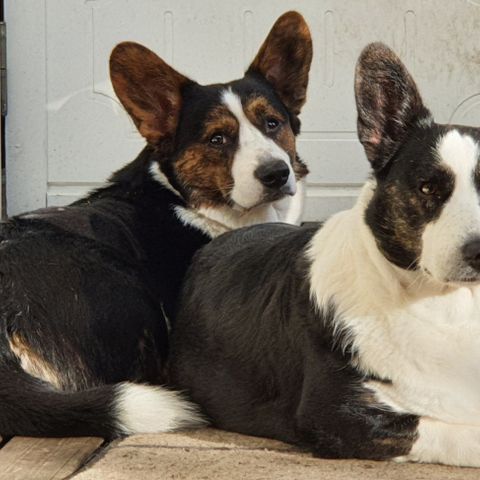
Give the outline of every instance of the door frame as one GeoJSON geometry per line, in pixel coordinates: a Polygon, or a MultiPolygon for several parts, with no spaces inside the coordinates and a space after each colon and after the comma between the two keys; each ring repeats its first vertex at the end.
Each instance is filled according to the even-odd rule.
{"type": "Polygon", "coordinates": [[[46,0],[20,1],[7,1],[4,6],[5,20],[8,26],[7,57],[16,61],[9,61],[7,73],[9,107],[8,120],[5,125],[5,153],[7,214],[29,211],[46,205],[47,183],[47,157],[48,131],[45,119],[46,113],[47,74],[46,69],[46,22],[45,18],[46,0]],[[28,117],[25,123],[27,111],[28,117]]]}
{"type": "MultiPolygon", "coordinates": [[[[5,149],[5,122],[6,110],[3,115],[0,115],[0,220],[6,219],[6,175],[5,164],[6,160],[5,149]]],[[[0,22],[4,22],[4,0],[0,0],[0,22]]],[[[6,87],[5,81],[0,74],[0,92],[4,91],[2,87],[6,87]]],[[[6,66],[6,59],[4,56],[4,51],[1,52],[2,57],[0,60],[1,65],[6,66]]]]}

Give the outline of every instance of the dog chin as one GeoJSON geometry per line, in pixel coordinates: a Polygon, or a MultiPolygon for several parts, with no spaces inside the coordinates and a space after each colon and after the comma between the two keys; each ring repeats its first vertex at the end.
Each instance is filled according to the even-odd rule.
{"type": "Polygon", "coordinates": [[[262,189],[252,186],[251,191],[251,195],[245,194],[244,193],[243,198],[237,198],[241,196],[237,194],[237,195],[232,191],[228,200],[228,202],[235,211],[244,212],[250,211],[260,206],[280,200],[288,196],[295,196],[297,188],[296,182],[289,181],[279,189],[272,189],[265,187],[262,189]]]}
{"type": "Polygon", "coordinates": [[[233,209],[237,211],[246,212],[250,211],[254,209],[279,200],[285,198],[288,194],[277,191],[278,192],[266,194],[260,199],[255,202],[249,202],[244,205],[237,201],[232,201],[233,209]]]}

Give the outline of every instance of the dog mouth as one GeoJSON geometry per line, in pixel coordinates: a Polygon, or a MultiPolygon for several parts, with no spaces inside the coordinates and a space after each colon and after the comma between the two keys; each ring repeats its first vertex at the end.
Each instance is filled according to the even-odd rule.
{"type": "Polygon", "coordinates": [[[480,284],[480,272],[465,272],[458,275],[452,275],[445,278],[445,283],[453,285],[466,286],[471,286],[476,284],[480,284]]]}
{"type": "MultiPolygon", "coordinates": [[[[447,277],[440,282],[442,283],[451,285],[462,286],[471,286],[476,284],[480,284],[480,271],[479,273],[464,275],[455,276],[451,276],[447,277]]],[[[435,280],[435,277],[428,268],[423,267],[422,271],[431,278],[435,280]]]]}
{"type": "Polygon", "coordinates": [[[283,187],[279,190],[275,190],[264,194],[263,201],[262,203],[267,203],[279,200],[287,196],[292,196],[295,194],[294,193],[291,189],[283,187]]]}
{"type": "Polygon", "coordinates": [[[478,284],[480,284],[480,276],[473,276],[471,277],[467,277],[451,278],[447,278],[446,283],[465,285],[478,284]]]}

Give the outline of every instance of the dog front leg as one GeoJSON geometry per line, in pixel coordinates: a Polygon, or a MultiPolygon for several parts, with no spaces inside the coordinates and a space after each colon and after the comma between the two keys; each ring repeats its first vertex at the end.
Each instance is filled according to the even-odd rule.
{"type": "Polygon", "coordinates": [[[427,417],[422,417],[419,422],[418,427],[418,438],[414,443],[410,452],[406,455],[395,458],[395,460],[401,462],[410,461],[428,463],[439,463],[458,466],[469,467],[480,467],[480,427],[474,426],[455,424],[450,424],[427,417]]]}
{"type": "Polygon", "coordinates": [[[340,376],[339,371],[333,372],[318,371],[304,379],[301,398],[296,414],[296,434],[300,444],[304,445],[316,455],[325,458],[357,458],[379,460],[385,460],[409,455],[417,438],[418,416],[396,412],[380,404],[370,390],[366,388],[355,374],[344,369],[340,376]]]}

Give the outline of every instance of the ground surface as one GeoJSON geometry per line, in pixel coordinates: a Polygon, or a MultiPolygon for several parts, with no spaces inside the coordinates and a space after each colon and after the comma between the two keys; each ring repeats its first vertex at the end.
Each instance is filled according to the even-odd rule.
{"type": "Polygon", "coordinates": [[[315,459],[308,455],[297,451],[290,446],[277,442],[232,434],[211,429],[171,434],[147,435],[137,435],[115,442],[102,451],[82,470],[72,477],[76,480],[184,480],[215,480],[219,479],[234,480],[354,480],[358,479],[419,480],[480,480],[480,469],[455,468],[437,465],[397,464],[391,462],[339,461],[315,459]]]}

